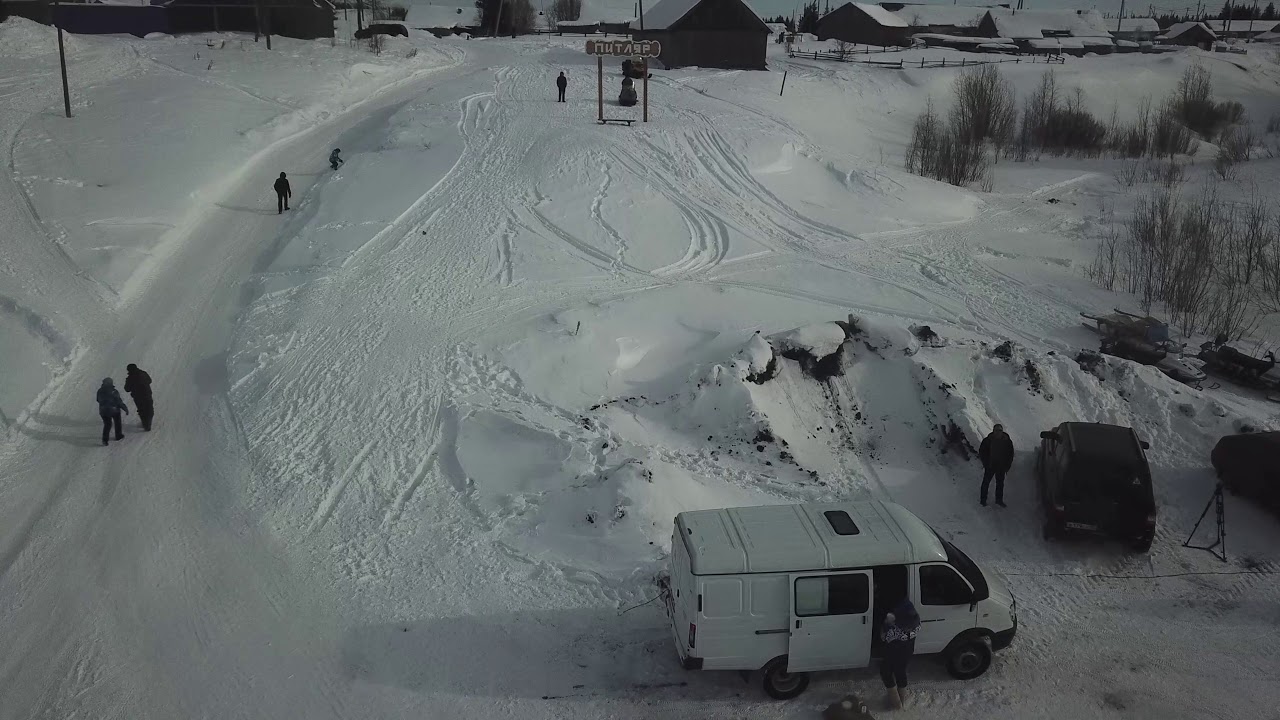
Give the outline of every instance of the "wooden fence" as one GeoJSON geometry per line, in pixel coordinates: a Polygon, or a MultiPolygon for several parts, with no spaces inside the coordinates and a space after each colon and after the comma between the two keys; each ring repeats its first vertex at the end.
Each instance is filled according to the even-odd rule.
{"type": "Polygon", "coordinates": [[[953,59],[949,61],[945,58],[938,60],[931,60],[922,57],[919,62],[902,60],[894,61],[872,60],[862,60],[851,57],[854,53],[842,53],[830,51],[791,51],[788,56],[793,58],[837,61],[892,69],[966,67],[990,64],[1017,63],[1065,64],[1065,55],[1029,55],[998,59],[986,59],[982,60],[962,58],[958,61],[953,59]]]}

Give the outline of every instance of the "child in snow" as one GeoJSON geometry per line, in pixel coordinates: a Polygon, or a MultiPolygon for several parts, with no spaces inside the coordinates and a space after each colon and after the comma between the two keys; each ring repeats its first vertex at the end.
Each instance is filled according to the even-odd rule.
{"type": "Polygon", "coordinates": [[[340,149],[335,148],[331,153],[329,157],[329,161],[332,169],[336,171],[340,165],[345,162],[340,157],[340,149]]]}
{"type": "Polygon", "coordinates": [[[98,390],[96,395],[100,416],[103,420],[102,443],[106,447],[109,443],[110,431],[113,423],[117,442],[123,439],[121,411],[128,415],[128,409],[114,385],[112,378],[103,378],[102,384],[98,390]]]}
{"type": "Polygon", "coordinates": [[[888,691],[889,702],[892,709],[901,709],[908,682],[907,677],[907,666],[914,653],[914,646],[917,633],[920,626],[920,617],[910,600],[904,597],[884,619],[882,635],[885,644],[880,665],[881,677],[888,691]]]}

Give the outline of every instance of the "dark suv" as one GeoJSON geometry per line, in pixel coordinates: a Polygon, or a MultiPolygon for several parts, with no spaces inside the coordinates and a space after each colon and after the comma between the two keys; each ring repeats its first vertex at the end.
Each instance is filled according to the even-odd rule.
{"type": "Polygon", "coordinates": [[[1051,431],[1044,431],[1036,462],[1039,492],[1045,516],[1044,537],[1050,539],[1076,533],[1110,536],[1126,541],[1137,551],[1148,552],[1154,536],[1156,513],[1150,470],[1144,452],[1149,446],[1128,427],[1082,422],[1066,422],[1051,431]]]}

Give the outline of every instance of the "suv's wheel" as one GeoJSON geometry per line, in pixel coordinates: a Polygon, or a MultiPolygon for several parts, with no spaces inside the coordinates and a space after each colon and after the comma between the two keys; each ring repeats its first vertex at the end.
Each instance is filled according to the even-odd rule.
{"type": "Polygon", "coordinates": [[[1153,542],[1153,536],[1148,535],[1135,539],[1132,545],[1133,550],[1140,553],[1145,553],[1149,552],[1153,542]]]}
{"type": "Polygon", "coordinates": [[[801,672],[790,674],[787,670],[787,658],[784,656],[773,660],[763,668],[763,686],[766,693],[774,699],[785,700],[793,698],[801,694],[807,687],[810,681],[809,674],[801,672]]]}
{"type": "Polygon", "coordinates": [[[945,661],[948,672],[956,679],[967,680],[975,678],[983,674],[990,666],[992,659],[992,651],[988,640],[984,637],[975,637],[959,643],[948,651],[945,661]]]}

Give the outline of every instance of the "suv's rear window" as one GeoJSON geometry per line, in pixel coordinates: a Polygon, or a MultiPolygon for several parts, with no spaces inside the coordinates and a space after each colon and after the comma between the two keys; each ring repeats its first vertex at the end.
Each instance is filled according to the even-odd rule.
{"type": "Polygon", "coordinates": [[[860,533],[859,529],[850,517],[845,511],[825,511],[824,515],[835,533],[842,536],[855,535],[860,533]]]}

